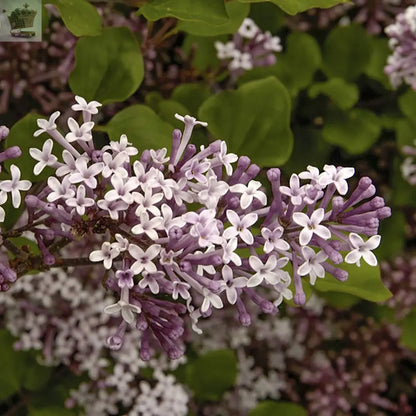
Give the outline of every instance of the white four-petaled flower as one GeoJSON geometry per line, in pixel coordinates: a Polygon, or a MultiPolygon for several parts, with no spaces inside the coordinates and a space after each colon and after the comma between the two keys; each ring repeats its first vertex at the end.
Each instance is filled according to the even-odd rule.
{"type": "Polygon", "coordinates": [[[330,230],[326,227],[320,224],[324,220],[325,212],[323,208],[319,208],[312,213],[311,217],[301,212],[295,212],[293,215],[293,220],[299,225],[303,227],[300,233],[299,237],[299,241],[302,246],[307,245],[310,241],[314,233],[315,234],[322,238],[326,240],[330,238],[331,234],[330,230]]]}
{"type": "Polygon", "coordinates": [[[11,180],[6,180],[0,181],[0,190],[4,192],[11,192],[12,199],[12,203],[14,208],[18,208],[21,202],[21,198],[20,191],[25,191],[29,190],[32,185],[31,181],[25,180],[20,180],[21,174],[20,169],[16,165],[12,164],[10,168],[11,173],[12,177],[11,180]]]}
{"type": "Polygon", "coordinates": [[[350,233],[349,238],[353,250],[346,255],[345,260],[348,263],[352,264],[354,263],[358,266],[360,266],[360,261],[362,257],[370,266],[377,266],[377,259],[375,255],[371,251],[378,247],[380,243],[381,239],[381,235],[375,235],[371,237],[365,242],[358,234],[354,233],[350,233]]]}

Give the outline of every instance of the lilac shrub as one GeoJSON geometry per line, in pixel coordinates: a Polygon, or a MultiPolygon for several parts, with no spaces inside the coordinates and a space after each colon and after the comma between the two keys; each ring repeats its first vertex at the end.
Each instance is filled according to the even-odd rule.
{"type": "Polygon", "coordinates": [[[212,349],[232,348],[236,350],[239,372],[235,387],[226,393],[219,403],[206,403],[200,410],[200,414],[206,415],[219,414],[245,415],[260,402],[267,399],[280,400],[298,403],[305,407],[311,416],[353,415],[414,415],[414,409],[409,403],[413,396],[411,388],[412,370],[405,371],[407,361],[414,360],[414,354],[399,344],[400,329],[395,325],[378,322],[353,310],[338,310],[325,304],[323,300],[314,294],[302,308],[287,307],[285,311],[273,320],[265,319],[253,310],[253,325],[249,328],[232,326],[232,314],[224,315],[227,325],[217,325],[214,319],[200,323],[209,341],[197,338],[193,341],[199,350],[208,351],[212,349]],[[409,389],[396,389],[394,382],[408,385],[409,389]]]}
{"type": "Polygon", "coordinates": [[[416,6],[409,6],[404,12],[397,15],[395,23],[387,27],[385,31],[390,39],[389,44],[393,52],[388,58],[387,64],[385,68],[385,72],[389,76],[391,84],[396,88],[403,82],[411,86],[412,89],[416,90],[416,6]]]}
{"type": "Polygon", "coordinates": [[[306,13],[297,15],[289,18],[288,25],[294,29],[306,31],[313,29],[313,28],[326,29],[332,25],[340,24],[345,25],[354,22],[363,25],[370,34],[378,34],[382,32],[384,27],[390,24],[394,21],[394,17],[405,9],[412,2],[408,0],[375,0],[371,1],[363,0],[356,0],[352,2],[340,4],[327,9],[314,8],[307,11],[306,13]]]}
{"type": "MultiPolygon", "coordinates": [[[[84,380],[77,389],[72,390],[66,402],[67,407],[81,406],[86,415],[109,415],[120,414],[120,408],[128,409],[131,416],[141,416],[148,415],[150,409],[153,415],[161,415],[186,416],[189,393],[168,373],[186,361],[184,357],[180,360],[170,361],[165,354],[146,363],[140,359],[137,347],[140,337],[139,332],[129,332],[125,334],[125,344],[121,352],[105,348],[105,341],[117,329],[117,325],[110,315],[101,313],[105,306],[112,301],[112,296],[99,288],[102,276],[97,268],[89,266],[45,271],[19,279],[9,292],[0,296],[0,312],[4,317],[5,325],[16,338],[15,348],[19,350],[37,349],[42,351],[41,359],[44,365],[65,365],[77,374],[84,374],[84,380]],[[154,385],[145,380],[141,373],[145,367],[150,367],[154,372],[154,385]]],[[[92,240],[80,242],[70,249],[72,253],[81,256],[92,240]]]]}
{"type": "MultiPolygon", "coordinates": [[[[40,256],[19,256],[10,263],[2,262],[3,291],[9,288],[9,282],[33,269],[44,269],[96,263],[101,265],[104,286],[114,294],[116,301],[105,306],[104,311],[118,321],[118,328],[106,339],[110,349],[119,349],[125,341],[126,328],[141,331],[140,356],[144,361],[150,359],[156,345],[160,345],[172,359],[184,354],[183,336],[186,322],[190,322],[194,331],[201,333],[197,323],[228,304],[233,305],[242,326],[250,325],[251,316],[247,308],[250,303],[257,305],[263,313],[274,315],[284,299],[293,299],[298,306],[305,303],[303,280],[308,278],[311,285],[328,274],[343,282],[349,275],[342,267],[343,262],[360,266],[361,260],[374,267],[378,261],[372,252],[380,243],[379,220],[389,216],[390,210],[382,198],[375,196],[375,188],[368,177],[361,178],[348,197],[348,179],[354,175],[354,169],[325,165],[322,172],[309,165],[307,171],[291,175],[289,186],[281,185],[279,168],[267,170],[272,196],[268,199],[259,169],[248,157],[228,153],[226,142],[218,140],[198,150],[190,141],[194,126],[207,124],[189,116],[175,116],[185,124],[183,132],[175,129],[172,134],[172,149],[169,157],[166,149],[138,151],[124,135],[100,149],[94,148],[92,115],[97,114],[100,104],[77,97],[72,110],[82,113],[82,124],[70,117],[67,121],[69,131],[64,136],[57,128],[58,111],[48,119],[39,119],[35,136],[50,135],[41,148],[30,148],[30,154],[35,159],[34,174],[39,176],[46,166],[55,170],[42,187],[26,194],[27,219],[13,230],[3,232],[4,246],[10,248],[9,238],[30,231],[40,250],[40,256]],[[65,257],[60,254],[61,248],[95,235],[101,238],[91,240],[84,257],[65,257]],[[63,148],[60,160],[52,153],[54,142],[63,148]]],[[[20,179],[20,169],[15,165],[11,165],[12,179],[0,181],[3,204],[11,193],[13,207],[19,207],[21,200],[20,192],[29,190],[30,182],[20,179]]]]}

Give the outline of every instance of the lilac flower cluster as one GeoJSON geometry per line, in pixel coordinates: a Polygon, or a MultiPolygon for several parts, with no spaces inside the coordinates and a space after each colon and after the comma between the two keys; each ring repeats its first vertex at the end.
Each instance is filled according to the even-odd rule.
{"type": "Polygon", "coordinates": [[[232,41],[224,43],[218,41],[214,43],[217,50],[217,55],[220,60],[224,60],[228,62],[228,68],[232,76],[236,78],[246,71],[258,66],[260,67],[273,65],[276,61],[275,53],[282,50],[279,37],[273,36],[268,31],[263,33],[251,18],[245,18],[239,29],[234,35],[232,41]]]}
{"type": "MultiPolygon", "coordinates": [[[[28,214],[26,230],[32,231],[44,261],[35,267],[61,267],[67,265],[101,263],[105,271],[104,284],[116,294],[118,301],[105,307],[104,312],[121,317],[119,327],[107,341],[111,349],[120,349],[128,326],[133,325],[142,332],[140,357],[149,360],[156,340],[172,359],[183,355],[184,319],[188,316],[196,333],[199,318],[211,315],[213,309],[222,309],[225,303],[236,306],[238,317],[242,325],[249,325],[251,320],[246,305],[252,301],[266,314],[274,314],[284,298],[291,299],[293,295],[291,284],[293,278],[295,303],[301,305],[306,301],[301,279],[308,276],[312,285],[327,272],[342,282],[349,276],[340,266],[343,262],[360,265],[361,258],[374,267],[378,262],[372,251],[380,242],[378,231],[379,220],[391,214],[381,197],[374,197],[375,189],[368,177],[363,177],[348,198],[348,179],[354,175],[354,169],[325,165],[323,172],[311,166],[304,172],[292,175],[289,186],[281,185],[279,168],[267,171],[272,195],[269,205],[262,183],[255,179],[261,170],[247,158],[228,153],[226,143],[218,140],[197,152],[195,146],[189,143],[195,125],[207,125],[189,116],[175,116],[185,123],[184,131],[174,130],[172,136],[172,150],[169,157],[166,149],[142,151],[141,157],[125,136],[97,150],[92,139],[92,115],[98,112],[99,103],[77,98],[72,110],[82,112],[83,124],[70,117],[67,121],[69,131],[65,136],[57,129],[56,122],[60,112],[53,113],[49,120],[39,119],[35,137],[45,133],[51,137],[44,142],[42,149],[30,148],[30,154],[37,162],[33,173],[40,174],[47,165],[55,170],[55,175],[49,177],[45,187],[36,194],[28,194],[25,198],[28,214]],[[59,258],[59,248],[75,240],[102,233],[101,247],[89,248],[88,257],[79,259],[59,258]],[[64,148],[60,161],[53,153],[53,140],[64,148]]],[[[21,181],[19,168],[12,166],[12,179],[0,182],[3,199],[11,192],[14,206],[20,205],[20,191],[29,189],[28,181],[21,181]]]]}
{"type": "Polygon", "coordinates": [[[409,6],[405,11],[397,16],[395,23],[387,27],[385,31],[389,38],[389,44],[393,52],[388,58],[385,73],[389,76],[391,84],[396,88],[403,82],[411,86],[412,89],[416,90],[416,6],[409,6]]]}
{"type": "MultiPolygon", "coordinates": [[[[402,153],[406,156],[400,167],[401,172],[404,179],[411,185],[416,185],[416,165],[415,161],[416,153],[416,138],[413,142],[413,145],[406,145],[401,148],[402,153]]],[[[415,9],[416,11],[416,6],[415,9]]]]}

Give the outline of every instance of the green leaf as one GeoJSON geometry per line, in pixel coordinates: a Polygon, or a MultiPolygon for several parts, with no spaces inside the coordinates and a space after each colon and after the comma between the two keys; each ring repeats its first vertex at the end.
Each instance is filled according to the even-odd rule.
{"type": "Polygon", "coordinates": [[[236,32],[240,26],[244,18],[248,15],[250,8],[249,4],[243,4],[237,0],[233,0],[225,3],[226,12],[228,16],[228,20],[224,23],[220,24],[216,24],[210,21],[203,22],[181,21],[177,24],[177,29],[192,34],[200,36],[214,36],[224,34],[232,34],[236,32]]]}
{"type": "Polygon", "coordinates": [[[202,400],[219,400],[226,391],[235,385],[238,370],[237,365],[237,359],[233,350],[218,350],[211,351],[200,356],[194,361],[188,364],[186,370],[186,383],[193,391],[197,399],[202,400]]]}
{"type": "Polygon", "coordinates": [[[330,143],[341,147],[351,154],[359,154],[364,152],[370,148],[372,144],[376,142],[381,132],[381,126],[378,117],[373,113],[367,110],[359,109],[353,109],[348,112],[334,111],[330,112],[325,120],[322,134],[325,140],[330,143]]]}
{"type": "Polygon", "coordinates": [[[400,340],[401,344],[408,348],[412,350],[416,350],[416,309],[414,309],[404,318],[402,325],[402,334],[400,340]]]}
{"type": "Polygon", "coordinates": [[[180,103],[174,100],[161,100],[158,104],[158,109],[157,113],[163,121],[169,123],[172,127],[177,128],[183,130],[184,123],[179,120],[175,118],[175,114],[177,113],[181,115],[189,114],[187,108],[180,103]]]}
{"type": "MultiPolygon", "coordinates": [[[[37,119],[42,116],[35,114],[29,113],[13,125],[8,136],[5,141],[5,148],[9,148],[13,146],[19,146],[23,154],[18,159],[9,159],[4,162],[5,169],[2,173],[7,180],[10,176],[10,168],[12,164],[18,166],[21,172],[21,179],[29,180],[33,183],[47,179],[52,173],[52,169],[48,168],[44,169],[38,176],[34,175],[33,169],[37,161],[30,156],[29,151],[30,147],[42,148],[44,141],[41,137],[37,138],[33,137],[33,133],[38,129],[37,123],[37,119]]],[[[6,213],[5,220],[1,225],[6,229],[10,229],[17,221],[24,209],[24,203],[22,202],[20,207],[16,209],[12,205],[10,193],[7,201],[3,206],[6,213]]],[[[22,201],[24,197],[22,193],[22,201]]]]}
{"type": "Polygon", "coordinates": [[[220,40],[222,38],[201,37],[193,35],[186,35],[182,48],[184,52],[189,56],[187,57],[192,57],[192,64],[197,70],[201,71],[205,71],[209,69],[215,68],[219,66],[219,61],[217,57],[217,52],[214,44],[216,40],[220,40]]]}
{"type": "Polygon", "coordinates": [[[328,305],[334,308],[339,309],[350,309],[354,305],[362,300],[358,297],[347,293],[329,292],[321,292],[318,297],[322,297],[328,305]]]}
{"type": "Polygon", "coordinates": [[[316,71],[321,66],[321,55],[319,45],[313,37],[304,33],[295,32],[289,35],[285,52],[277,55],[277,61],[275,65],[268,67],[255,68],[247,72],[240,78],[239,83],[241,83],[256,79],[260,79],[270,75],[277,77],[285,86],[293,97],[298,93],[298,91],[310,85],[316,71]]]}
{"type": "Polygon", "coordinates": [[[397,122],[396,127],[396,135],[397,145],[400,151],[405,146],[410,146],[414,147],[416,140],[416,122],[409,119],[402,119],[397,122]]]}
{"type": "MultiPolygon", "coordinates": [[[[398,102],[399,107],[403,114],[407,116],[413,123],[416,123],[416,92],[411,90],[408,90],[408,91],[399,97],[398,102]]],[[[415,130],[414,133],[416,133],[415,130]]]]}
{"type": "Polygon", "coordinates": [[[311,98],[314,98],[321,94],[328,96],[340,109],[345,110],[352,108],[357,102],[359,98],[359,91],[358,87],[354,84],[348,83],[340,78],[333,78],[328,81],[314,84],[309,88],[308,93],[311,98]]]}
{"type": "Polygon", "coordinates": [[[124,109],[116,114],[107,125],[99,128],[108,133],[111,140],[119,140],[121,134],[126,134],[129,141],[141,151],[145,149],[157,149],[165,147],[170,149],[171,145],[172,126],[163,121],[152,109],[144,105],[134,105],[124,109]]]}
{"type": "Polygon", "coordinates": [[[63,407],[53,406],[47,406],[49,407],[37,408],[31,408],[29,411],[28,416],[73,416],[75,415],[74,411],[72,411],[63,407]]]}
{"type": "Polygon", "coordinates": [[[65,26],[76,36],[95,36],[100,34],[102,29],[101,19],[95,7],[85,0],[47,0],[46,3],[53,4],[58,8],[65,26]]]}
{"type": "Polygon", "coordinates": [[[365,71],[369,64],[371,52],[371,45],[369,36],[363,27],[353,24],[353,25],[337,27],[331,31],[325,41],[323,49],[323,68],[328,77],[338,77],[343,78],[348,81],[352,81],[365,71]]]}
{"type": "Polygon", "coordinates": [[[327,274],[324,279],[317,279],[315,287],[318,291],[327,292],[337,292],[348,293],[363,299],[375,302],[381,302],[389,299],[392,295],[390,291],[383,284],[380,277],[380,270],[378,266],[374,267],[370,266],[362,260],[360,268],[353,264],[343,264],[341,267],[349,273],[348,280],[344,282],[340,282],[332,276],[327,274]]]}
{"type": "Polygon", "coordinates": [[[29,113],[14,124],[10,131],[9,135],[6,139],[5,144],[5,149],[14,146],[19,146],[22,152],[21,158],[15,159],[10,159],[3,162],[6,168],[10,173],[10,166],[13,164],[18,165],[21,172],[21,179],[26,179],[32,181],[32,182],[46,180],[50,175],[51,171],[44,170],[41,174],[37,176],[33,174],[33,168],[38,162],[30,156],[29,149],[33,147],[42,148],[44,141],[42,137],[36,138],[33,135],[38,128],[37,123],[37,118],[45,118],[42,116],[37,114],[29,113]]]}
{"type": "Polygon", "coordinates": [[[82,96],[88,101],[96,100],[102,103],[124,101],[136,91],[142,81],[144,72],[143,65],[143,60],[140,52],[140,48],[134,36],[127,27],[112,27],[104,29],[101,35],[95,37],[81,38],[76,45],[75,54],[75,66],[69,78],[70,87],[75,94],[82,96]]]}
{"type": "Polygon", "coordinates": [[[262,80],[254,81],[244,84],[235,91],[225,91],[211,97],[203,103],[199,111],[199,119],[208,122],[208,129],[217,138],[224,139],[229,146],[229,150],[240,155],[248,155],[254,162],[264,166],[272,166],[283,164],[290,156],[293,145],[293,137],[290,127],[290,99],[287,91],[279,81],[271,76],[262,80]]]}
{"type": "Polygon", "coordinates": [[[307,416],[307,411],[297,404],[288,402],[262,401],[264,402],[259,403],[256,407],[249,412],[248,416],[307,416]]]}
{"type": "Polygon", "coordinates": [[[284,11],[289,14],[292,15],[305,11],[309,9],[318,7],[321,8],[329,8],[337,4],[348,2],[347,0],[240,0],[241,2],[246,3],[257,3],[261,2],[268,1],[280,7],[284,11]]]}
{"type": "Polygon", "coordinates": [[[392,210],[392,216],[383,220],[380,225],[379,235],[382,235],[382,240],[380,245],[374,252],[379,261],[386,260],[390,260],[401,254],[403,251],[406,238],[406,219],[404,214],[398,210],[392,210]]]}
{"type": "Polygon", "coordinates": [[[210,23],[218,25],[221,24],[226,23],[228,17],[223,0],[148,0],[148,2],[139,8],[139,13],[143,14],[147,20],[154,21],[166,17],[174,17],[180,20],[186,21],[210,23]]]}
{"type": "Polygon", "coordinates": [[[286,51],[283,56],[279,56],[276,65],[277,76],[289,90],[293,95],[298,91],[310,85],[316,70],[320,68],[321,64],[321,54],[319,46],[315,39],[311,36],[305,33],[293,32],[288,38],[286,51]]]}
{"type": "Polygon", "coordinates": [[[269,31],[275,33],[284,26],[286,16],[284,12],[273,4],[268,2],[263,2],[261,3],[252,3],[250,6],[250,13],[249,17],[254,20],[259,27],[264,31],[269,31]]]}
{"type": "Polygon", "coordinates": [[[186,107],[189,111],[189,115],[196,116],[201,105],[211,94],[209,87],[205,85],[193,83],[194,84],[182,84],[175,89],[172,94],[172,99],[177,101],[186,107]]]}
{"type": "Polygon", "coordinates": [[[370,43],[371,52],[368,63],[364,71],[366,75],[367,75],[371,78],[381,82],[383,86],[389,89],[393,89],[388,78],[384,71],[384,67],[386,66],[387,58],[390,55],[391,51],[388,44],[388,38],[369,37],[370,43]]]}
{"type": "Polygon", "coordinates": [[[20,390],[20,375],[18,369],[21,354],[20,354],[13,349],[13,338],[9,332],[5,330],[0,330],[0,367],[1,371],[0,384],[0,401],[6,399],[15,393],[20,390]]]}

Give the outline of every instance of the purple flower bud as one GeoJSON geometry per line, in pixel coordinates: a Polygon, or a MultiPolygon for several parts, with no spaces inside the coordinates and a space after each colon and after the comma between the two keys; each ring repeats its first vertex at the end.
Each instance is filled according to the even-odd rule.
{"type": "Polygon", "coordinates": [[[102,162],[103,160],[103,152],[100,150],[94,150],[91,154],[91,158],[94,163],[102,162]]]}
{"type": "Polygon", "coordinates": [[[0,128],[0,140],[4,140],[9,134],[9,128],[4,125],[1,125],[0,128]]]}

